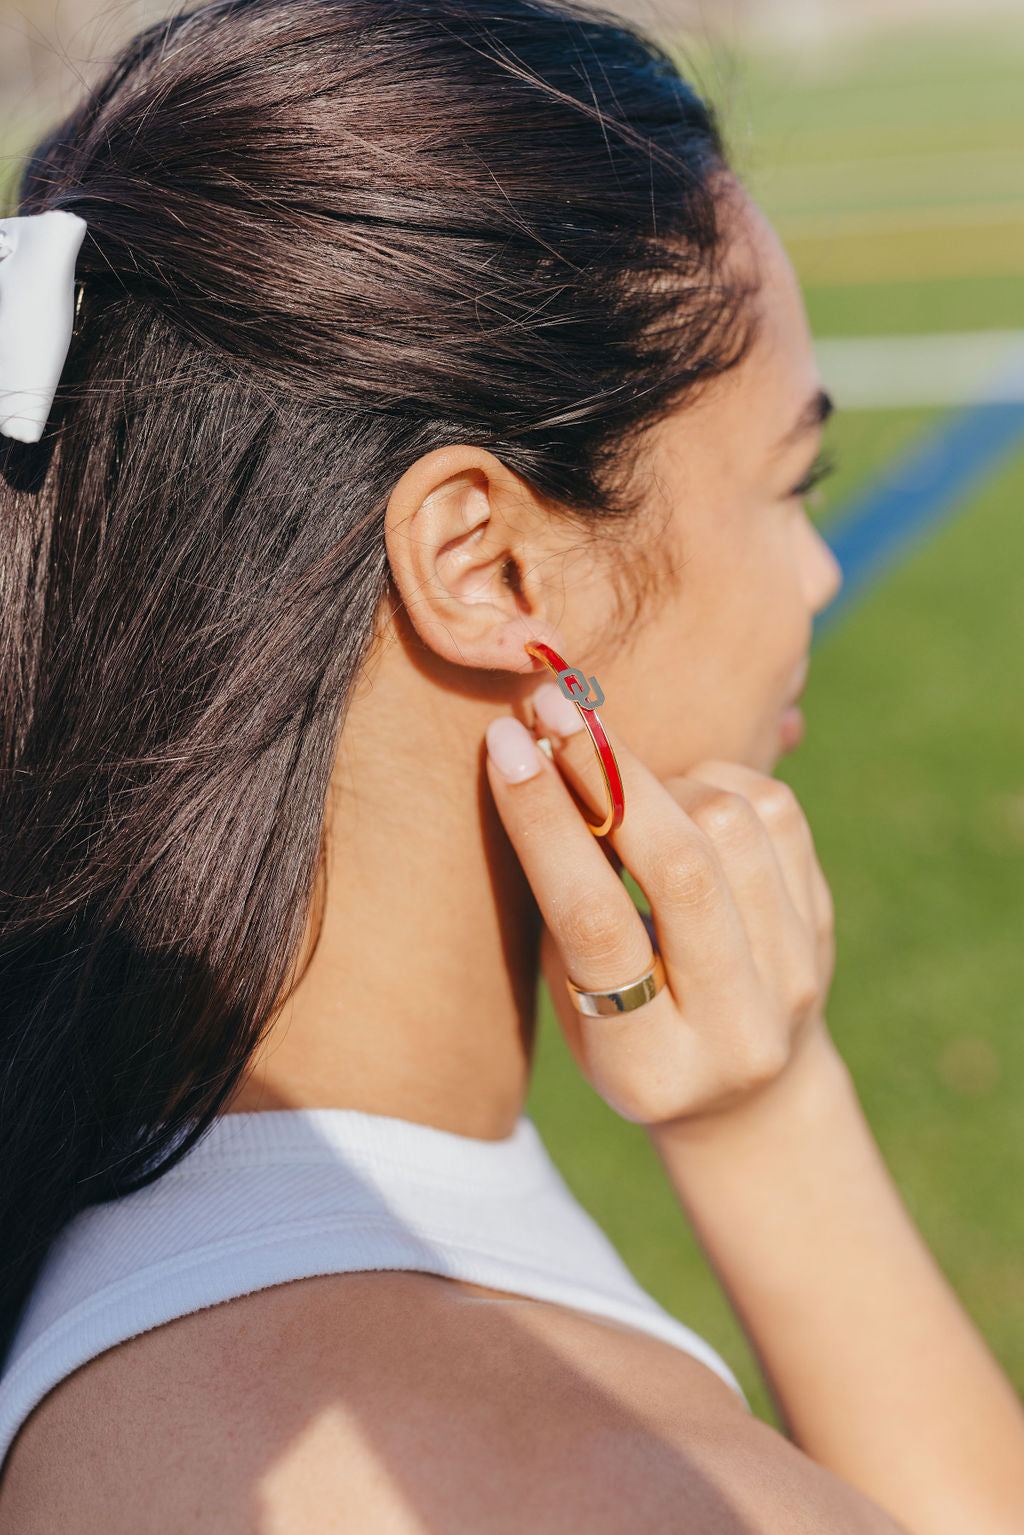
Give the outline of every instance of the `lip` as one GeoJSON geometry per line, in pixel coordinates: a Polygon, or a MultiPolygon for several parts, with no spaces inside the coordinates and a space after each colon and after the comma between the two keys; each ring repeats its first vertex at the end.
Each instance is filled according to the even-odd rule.
{"type": "Polygon", "coordinates": [[[803,741],[806,725],[804,715],[798,705],[790,704],[780,714],[779,732],[781,748],[785,753],[794,749],[803,741]]]}

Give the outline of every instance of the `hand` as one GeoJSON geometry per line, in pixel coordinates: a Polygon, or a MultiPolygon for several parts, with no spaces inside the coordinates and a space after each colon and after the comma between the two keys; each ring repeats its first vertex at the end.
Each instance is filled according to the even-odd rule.
{"type": "Polygon", "coordinates": [[[701,761],[684,776],[659,780],[605,724],[620,769],[626,804],[623,826],[600,839],[590,832],[560,773],[597,815],[605,804],[592,741],[586,729],[564,738],[547,731],[557,768],[537,747],[527,728],[509,717],[500,724],[506,735],[522,731],[522,760],[539,758],[539,771],[522,782],[508,782],[488,752],[487,773],[499,814],[537,899],[545,925],[541,943],[541,964],[568,1047],[591,1086],[622,1118],[647,1126],[730,1110],[770,1089],[814,1038],[828,1033],[823,1009],[834,970],[834,910],[806,819],[790,786],[746,766],[718,760],[701,761]],[[621,986],[649,971],[654,955],[648,926],[654,928],[668,983],[653,999],[628,1013],[594,1019],[578,1013],[569,999],[564,978],[593,991],[621,986]],[[652,907],[646,923],[617,874],[624,865],[652,907]]]}

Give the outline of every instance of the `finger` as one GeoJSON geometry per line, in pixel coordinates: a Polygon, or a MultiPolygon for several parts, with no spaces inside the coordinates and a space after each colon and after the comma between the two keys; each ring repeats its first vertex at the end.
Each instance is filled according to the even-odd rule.
{"type": "MultiPolygon", "coordinates": [[[[545,728],[540,720],[535,715],[531,725],[536,737],[537,743],[551,761],[555,761],[555,748],[560,742],[560,738],[554,730],[545,728]]],[[[605,835],[595,840],[616,874],[620,876],[623,868],[622,860],[605,835]]],[[[575,712],[572,705],[568,706],[575,712]]]]}
{"type": "Polygon", "coordinates": [[[641,1123],[672,1117],[679,1112],[680,1100],[695,1092],[699,1094],[709,1071],[700,1058],[700,1041],[696,1032],[683,1023],[667,985],[653,998],[626,1013],[593,1017],[578,1012],[566,987],[567,971],[557,942],[546,925],[542,930],[540,947],[542,969],[555,1013],[571,1053],[582,1074],[611,1107],[628,1120],[641,1123]]]}
{"type": "Polygon", "coordinates": [[[793,791],[783,782],[739,763],[715,759],[701,761],[688,769],[686,778],[742,795],[749,803],[766,829],[792,904],[811,928],[817,925],[817,894],[812,876],[813,850],[808,825],[793,791]]]}
{"type": "Polygon", "coordinates": [[[813,925],[794,904],[771,836],[750,801],[737,790],[691,778],[669,780],[668,788],[683,799],[692,818],[712,840],[727,877],[748,935],[751,951],[764,984],[781,1005],[784,1014],[797,1022],[817,999],[820,985],[816,935],[813,925]]]}
{"type": "Polygon", "coordinates": [[[822,973],[831,976],[834,960],[834,906],[830,890],[818,859],[810,826],[795,794],[788,784],[744,765],[715,759],[701,761],[689,770],[688,777],[738,792],[748,799],[768,831],[793,904],[817,935],[822,973]]]}
{"type": "MultiPolygon", "coordinates": [[[[681,1003],[696,992],[719,993],[723,974],[748,968],[751,962],[746,929],[714,845],[668,789],[605,722],[601,721],[615,756],[623,785],[625,811],[622,824],[602,839],[610,843],[650,903],[668,981],[681,1003]]],[[[560,693],[548,685],[538,689],[532,697],[538,713],[538,728],[548,732],[557,766],[595,816],[604,813],[606,792],[593,742],[573,704],[556,716],[560,693]],[[553,729],[557,720],[561,730],[573,726],[572,735],[553,729]]],[[[706,786],[693,786],[697,796],[708,794],[706,786]]]]}
{"type": "MultiPolygon", "coordinates": [[[[540,943],[540,961],[542,974],[571,1052],[579,1065],[584,1068],[586,1057],[581,1025],[584,1016],[574,1006],[565,984],[568,977],[563,957],[547,925],[542,928],[540,943]]],[[[649,913],[639,913],[655,953],[658,947],[653,920],[649,913]]]]}
{"type": "Polygon", "coordinates": [[[487,730],[486,771],[499,814],[531,886],[545,922],[559,945],[570,979],[587,990],[604,990],[622,986],[650,970],[654,960],[652,945],[634,903],[586,825],[556,767],[537,747],[529,731],[515,718],[508,716],[491,722],[487,730]],[[530,775],[514,779],[516,771],[530,775]]]}

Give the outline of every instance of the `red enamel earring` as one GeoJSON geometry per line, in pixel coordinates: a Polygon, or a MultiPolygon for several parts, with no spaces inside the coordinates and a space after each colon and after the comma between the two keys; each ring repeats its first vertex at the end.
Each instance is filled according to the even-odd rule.
{"type": "Polygon", "coordinates": [[[621,825],[624,813],[624,792],[616,757],[596,712],[597,704],[605,700],[595,676],[588,679],[598,696],[591,702],[580,702],[590,693],[585,679],[578,669],[570,666],[550,645],[539,641],[525,643],[526,651],[544,663],[555,675],[563,695],[573,702],[589,732],[597,753],[608,796],[609,808],[603,822],[594,823],[572,788],[567,784],[589,828],[597,836],[603,836],[621,825]]]}

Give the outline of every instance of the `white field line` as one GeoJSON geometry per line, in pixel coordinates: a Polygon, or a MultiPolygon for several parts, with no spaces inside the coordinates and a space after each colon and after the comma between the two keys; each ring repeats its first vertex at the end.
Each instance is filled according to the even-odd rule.
{"type": "Polygon", "coordinates": [[[988,331],[902,336],[820,338],[814,346],[824,384],[839,408],[854,409],[966,405],[984,403],[1024,403],[1024,330],[992,330],[988,331]]]}

